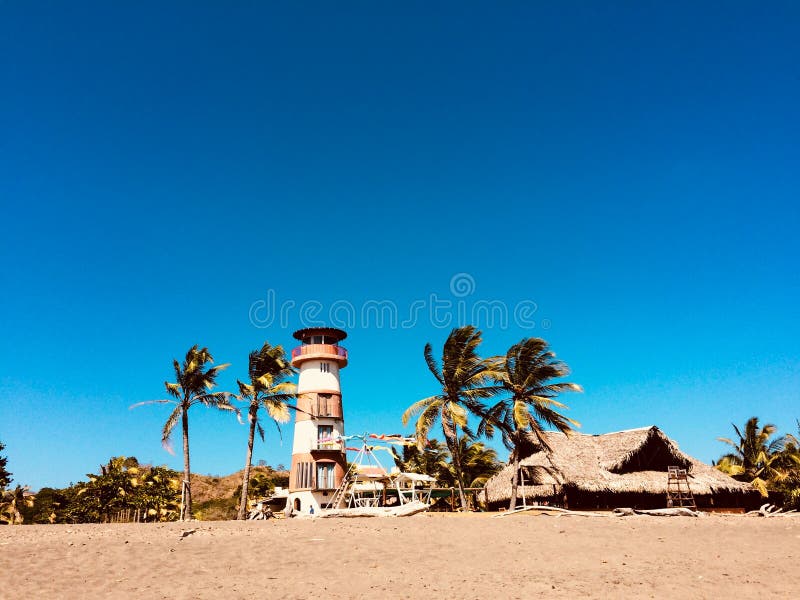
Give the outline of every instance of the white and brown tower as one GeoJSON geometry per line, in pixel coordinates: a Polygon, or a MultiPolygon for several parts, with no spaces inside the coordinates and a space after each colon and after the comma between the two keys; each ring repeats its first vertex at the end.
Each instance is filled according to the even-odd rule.
{"type": "Polygon", "coordinates": [[[317,512],[329,502],[344,476],[346,465],[345,447],[340,437],[344,435],[344,425],[339,372],[348,362],[347,350],[338,344],[348,335],[344,331],[332,328],[309,328],[296,331],[293,335],[302,343],[292,351],[292,365],[299,369],[299,378],[297,388],[297,407],[294,433],[288,502],[297,513],[317,512]]]}

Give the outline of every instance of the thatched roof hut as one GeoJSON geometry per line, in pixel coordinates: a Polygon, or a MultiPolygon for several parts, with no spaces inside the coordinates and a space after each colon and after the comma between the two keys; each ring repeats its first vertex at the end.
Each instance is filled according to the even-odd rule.
{"type": "MultiPolygon", "coordinates": [[[[597,435],[546,433],[546,440],[551,449],[549,453],[540,447],[531,448],[532,453],[520,460],[520,472],[525,484],[518,489],[518,497],[573,508],[611,508],[619,506],[650,508],[666,506],[667,468],[675,465],[687,469],[689,484],[699,507],[748,507],[758,503],[759,495],[751,485],[737,481],[715,469],[681,452],[677,445],[655,426],[597,435]]],[[[487,504],[494,507],[504,506],[510,501],[513,465],[508,465],[488,481],[485,487],[487,504]]]]}

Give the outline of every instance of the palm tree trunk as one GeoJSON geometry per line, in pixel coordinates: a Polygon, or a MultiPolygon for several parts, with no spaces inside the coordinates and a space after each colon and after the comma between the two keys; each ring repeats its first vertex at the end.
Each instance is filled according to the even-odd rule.
{"type": "Polygon", "coordinates": [[[459,497],[461,505],[466,511],[469,507],[464,490],[465,486],[461,466],[460,454],[457,447],[454,454],[454,465],[456,468],[457,480],[459,493],[459,497]]]}
{"type": "Polygon", "coordinates": [[[458,444],[458,437],[457,428],[455,431],[455,441],[444,427],[443,432],[447,441],[450,450],[455,472],[460,501],[462,508],[466,509],[468,508],[466,498],[464,491],[463,475],[461,467],[461,459],[458,444]]]}
{"type": "Polygon", "coordinates": [[[513,464],[514,470],[512,478],[512,485],[510,502],[509,506],[509,510],[514,510],[516,507],[519,479],[519,467],[520,463],[519,456],[519,450],[520,434],[519,427],[515,426],[514,444],[513,453],[513,464]]]}
{"type": "Polygon", "coordinates": [[[246,519],[249,482],[251,469],[252,457],[258,405],[252,403],[249,410],[249,425],[250,423],[249,433],[247,455],[243,478],[241,496],[239,509],[237,517],[240,521],[246,519]]]}
{"type": "Polygon", "coordinates": [[[518,450],[515,446],[513,453],[513,465],[514,469],[512,479],[511,497],[510,499],[509,510],[514,510],[516,507],[519,479],[519,466],[520,462],[519,459],[518,450]]]}
{"type": "Polygon", "coordinates": [[[184,504],[181,516],[181,520],[191,520],[192,516],[192,502],[190,484],[190,465],[189,442],[188,409],[185,405],[182,414],[183,449],[184,459],[184,480],[182,488],[185,492],[184,504]]]}

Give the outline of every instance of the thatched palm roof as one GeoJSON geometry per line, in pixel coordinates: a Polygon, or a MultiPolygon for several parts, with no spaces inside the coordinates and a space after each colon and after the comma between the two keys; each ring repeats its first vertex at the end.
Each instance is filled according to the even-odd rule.
{"type": "MultiPolygon", "coordinates": [[[[668,466],[680,466],[688,470],[690,487],[695,495],[712,495],[720,492],[741,493],[753,493],[753,486],[735,480],[717,470],[681,452],[677,445],[655,426],[598,435],[576,434],[567,435],[557,432],[546,432],[546,441],[552,452],[537,451],[520,461],[521,471],[525,479],[525,496],[531,498],[552,496],[561,492],[564,486],[590,493],[635,493],[666,494],[668,466]]],[[[487,502],[507,501],[510,497],[513,466],[508,465],[486,483],[487,502]]]]}

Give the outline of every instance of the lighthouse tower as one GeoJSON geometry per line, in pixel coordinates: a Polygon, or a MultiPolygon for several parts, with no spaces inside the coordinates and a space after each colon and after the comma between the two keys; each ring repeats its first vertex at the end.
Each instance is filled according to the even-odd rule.
{"type": "Polygon", "coordinates": [[[319,512],[332,498],[337,487],[341,484],[346,468],[346,455],[343,441],[344,425],[339,374],[340,369],[347,365],[347,350],[338,344],[348,336],[344,331],[332,328],[308,328],[297,331],[292,335],[302,343],[292,351],[292,365],[299,369],[299,378],[297,388],[297,408],[295,422],[288,502],[295,512],[302,513],[319,512]]]}

